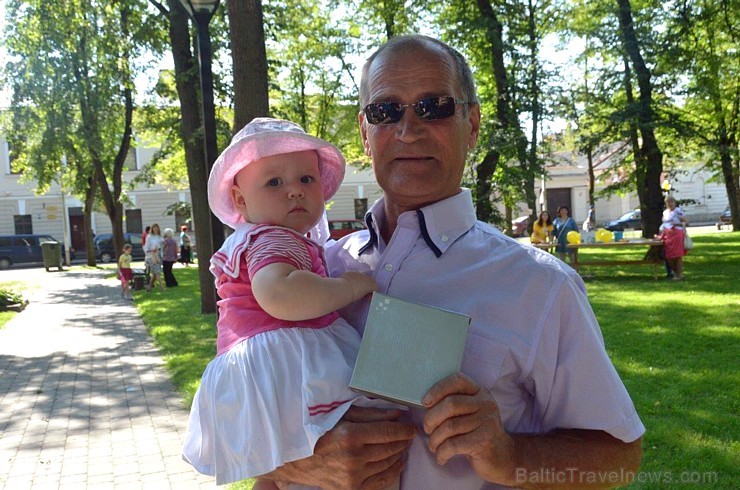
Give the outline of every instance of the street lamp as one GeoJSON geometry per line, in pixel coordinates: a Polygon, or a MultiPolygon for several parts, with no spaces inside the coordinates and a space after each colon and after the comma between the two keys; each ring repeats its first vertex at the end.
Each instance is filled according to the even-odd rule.
{"type": "MultiPolygon", "coordinates": [[[[203,125],[204,154],[208,173],[209,174],[217,158],[217,147],[212,67],[211,63],[212,52],[209,28],[210,21],[219,5],[219,0],[180,0],[183,5],[196,25],[202,105],[201,110],[203,125]]],[[[222,245],[224,238],[223,226],[215,216],[211,215],[211,232],[213,251],[218,250],[222,245]]]]}

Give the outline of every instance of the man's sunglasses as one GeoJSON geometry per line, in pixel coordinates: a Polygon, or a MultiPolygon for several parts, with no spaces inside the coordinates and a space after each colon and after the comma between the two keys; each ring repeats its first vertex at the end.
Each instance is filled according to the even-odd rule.
{"type": "Polygon", "coordinates": [[[373,125],[386,124],[392,124],[400,121],[407,107],[413,107],[415,114],[421,119],[425,121],[439,120],[451,117],[455,114],[457,104],[467,104],[468,102],[457,99],[451,96],[439,96],[426,98],[411,104],[404,104],[393,102],[381,102],[368,104],[364,107],[363,112],[368,123],[373,125]]]}

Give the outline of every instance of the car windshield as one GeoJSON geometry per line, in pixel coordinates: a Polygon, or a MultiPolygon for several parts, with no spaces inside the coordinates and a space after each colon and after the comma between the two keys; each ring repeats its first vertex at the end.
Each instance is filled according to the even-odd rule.
{"type": "Polygon", "coordinates": [[[619,218],[619,220],[627,220],[631,219],[636,218],[635,214],[637,214],[633,211],[626,213],[619,218]]]}

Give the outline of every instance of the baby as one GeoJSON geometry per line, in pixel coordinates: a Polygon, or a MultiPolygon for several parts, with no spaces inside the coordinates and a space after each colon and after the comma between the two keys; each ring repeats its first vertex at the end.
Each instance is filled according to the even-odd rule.
{"type": "Polygon", "coordinates": [[[334,311],[371,293],[376,287],[373,278],[351,271],[338,278],[327,277],[322,245],[329,236],[324,206],[337,190],[343,178],[345,161],[339,150],[329,143],[306,134],[297,124],[281,120],[258,117],[239,132],[213,166],[208,185],[210,206],[216,217],[236,230],[210,260],[219,297],[217,357],[208,364],[193,402],[183,455],[199,472],[216,476],[218,485],[268,473],[287,462],[310,456],[318,439],[338,422],[352,404],[389,407],[386,402],[367,400],[347,388],[361,340],[357,332],[334,311]]]}

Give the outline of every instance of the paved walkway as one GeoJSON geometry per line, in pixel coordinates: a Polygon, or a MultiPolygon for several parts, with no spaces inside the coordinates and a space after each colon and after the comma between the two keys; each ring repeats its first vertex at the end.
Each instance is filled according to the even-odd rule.
{"type": "MultiPolygon", "coordinates": [[[[25,311],[13,319],[0,333],[0,490],[38,489],[125,488],[178,489],[215,487],[214,479],[197,474],[180,456],[188,415],[164,368],[163,361],[131,303],[121,298],[118,283],[99,271],[47,272],[43,268],[14,271],[39,276],[40,286],[25,295],[31,302],[25,311]]],[[[1,271],[0,281],[9,280],[5,274],[11,271],[1,271]]]]}

